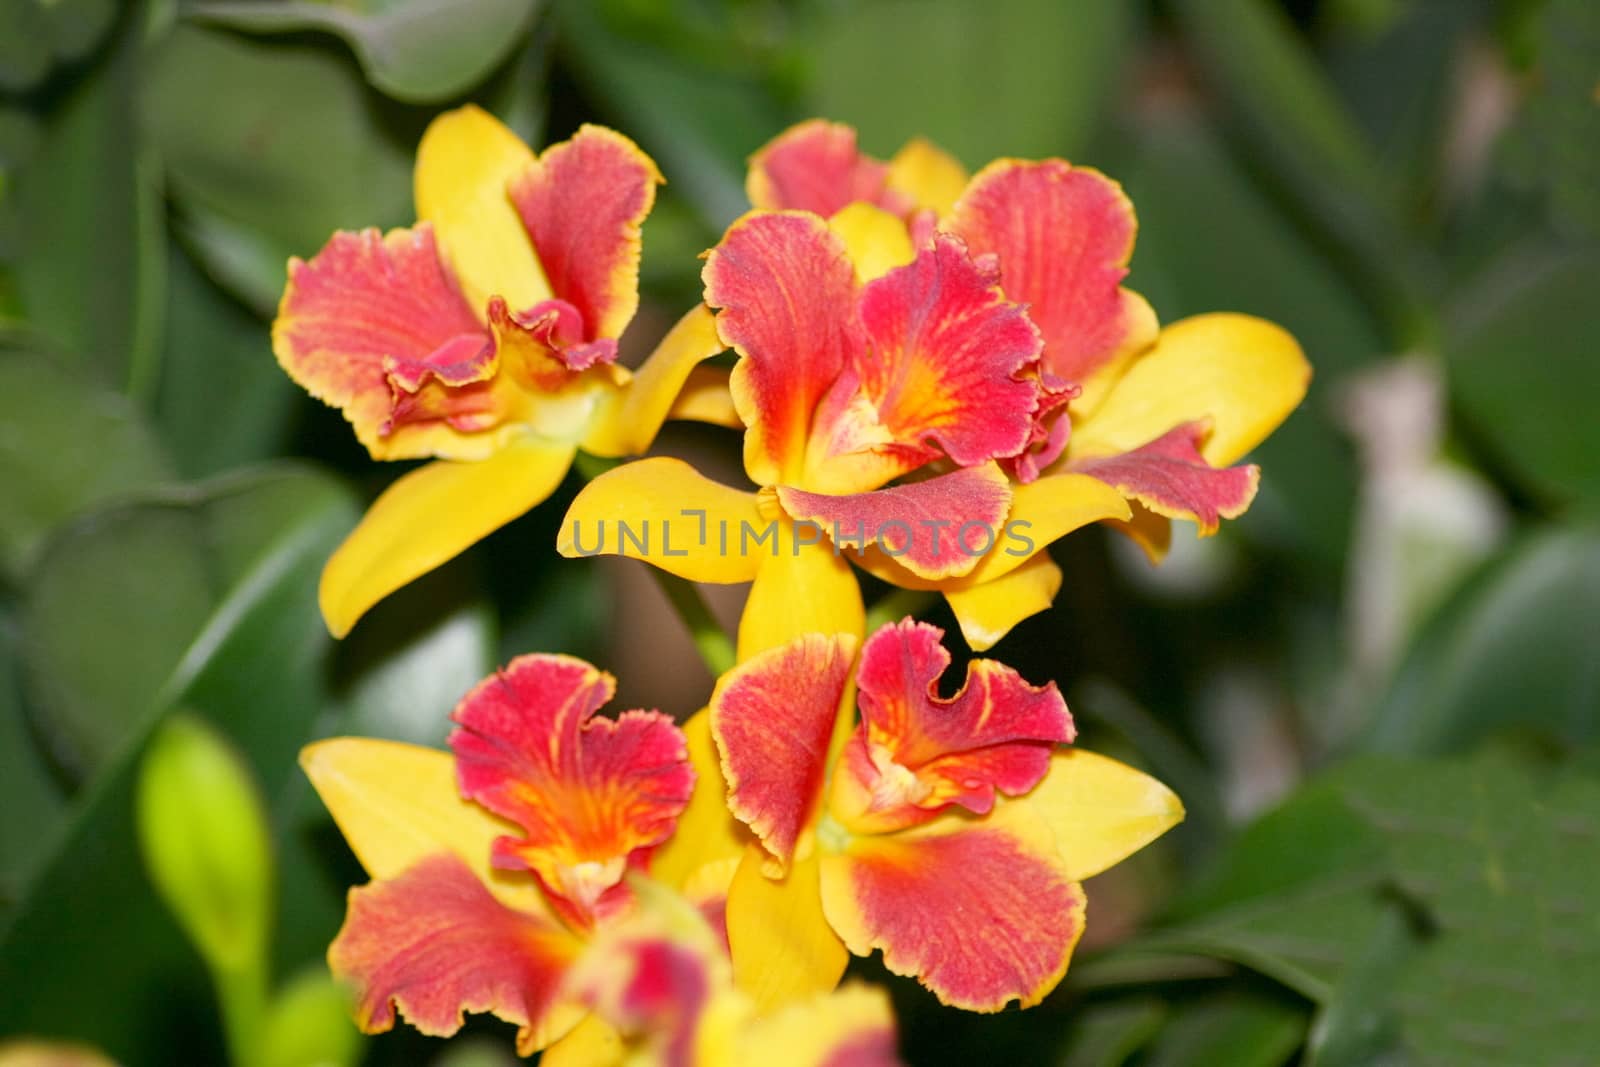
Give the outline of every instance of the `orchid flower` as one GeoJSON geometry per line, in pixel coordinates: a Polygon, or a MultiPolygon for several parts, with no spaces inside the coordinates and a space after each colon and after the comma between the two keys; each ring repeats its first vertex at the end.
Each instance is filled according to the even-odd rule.
{"type": "MultiPolygon", "coordinates": [[[[879,218],[847,209],[832,222],[807,211],[754,211],[735,222],[708,256],[703,276],[718,335],[739,357],[729,381],[733,404],[744,426],[744,467],[757,492],[722,486],[674,459],[648,459],[611,470],[584,487],[566,515],[558,548],[566,556],[602,552],[632,556],[697,582],[754,582],[737,637],[741,660],[805,632],[850,632],[859,636],[864,626],[860,592],[844,554],[881,553],[921,581],[969,584],[1001,576],[1029,555],[987,551],[1001,540],[1013,505],[1012,485],[998,462],[1022,454],[1034,439],[1041,414],[1064,399],[1040,375],[1041,336],[1020,308],[997,289],[994,275],[955,239],[937,234],[915,249],[904,235],[891,256],[878,255],[879,218]]],[[[1079,491],[1036,517],[1054,537],[1087,522],[1130,515],[1120,494],[1089,476],[1069,475],[1079,491]]]]}
{"type": "Polygon", "coordinates": [[[586,1067],[625,1063],[633,1067],[733,1067],[758,1063],[775,1067],[896,1067],[894,1020],[886,992],[857,983],[802,999],[763,1016],[752,999],[734,985],[725,940],[686,899],[657,884],[641,880],[634,885],[641,907],[600,934],[568,977],[568,988],[608,1025],[615,1041],[589,1047],[586,1067]]]}
{"type": "Polygon", "coordinates": [[[719,764],[699,769],[703,778],[721,778],[730,810],[751,836],[725,901],[727,930],[736,978],[762,1004],[771,1005],[833,988],[848,958],[881,950],[888,970],[915,977],[947,1004],[976,1011],[997,1011],[1014,999],[1026,1007],[1044,998],[1063,976],[1086,919],[1082,880],[1114,865],[1182,819],[1181,802],[1160,782],[1108,758],[1066,747],[1076,730],[1055,684],[1033,687],[1010,668],[991,660],[973,660],[961,691],[949,698],[939,697],[939,679],[950,663],[939,628],[907,619],[876,631],[860,649],[853,634],[808,634],[747,660],[719,680],[707,713],[719,764]]]}
{"type": "MultiPolygon", "coordinates": [[[[1124,286],[1137,228],[1133,207],[1119,185],[1098,172],[1059,160],[996,160],[967,181],[959,163],[925,143],[915,141],[887,164],[860,153],[850,127],[814,120],[787,130],[753,157],[746,187],[755,206],[856,216],[855,229],[873,244],[862,256],[890,256],[916,233],[934,230],[959,237],[976,261],[992,264],[1005,297],[1022,304],[1042,336],[1041,371],[1071,391],[1063,409],[1047,411],[1026,451],[1007,464],[1018,482],[1012,512],[1023,519],[1081,495],[1079,476],[1095,478],[1128,500],[1128,515],[1105,517],[1159,561],[1170,542],[1172,518],[1192,520],[1203,537],[1247,509],[1258,487],[1258,468],[1232,465],[1267,437],[1304,399],[1311,368],[1290,334],[1265,320],[1230,312],[1198,315],[1161,328],[1147,301],[1124,286]]],[[[1043,552],[1000,574],[977,568],[981,581],[935,582],[894,560],[868,553],[861,564],[892,584],[943,591],[973,648],[988,648],[1024,617],[1048,607],[1063,580],[1059,569],[1043,552]]],[[[1039,550],[1052,539],[1048,523],[1036,523],[1039,550]]]]}
{"type": "MultiPolygon", "coordinates": [[[[466,1012],[489,1012],[518,1026],[518,1050],[525,1055],[553,1044],[550,1063],[564,1043],[587,1043],[606,1026],[586,1021],[587,1005],[566,987],[571,970],[597,936],[635,910],[635,893],[625,875],[646,870],[669,840],[696,780],[681,730],[657,711],[629,711],[614,719],[595,716],[615,689],[612,677],[575,658],[528,654],[481,683],[455,708],[449,753],[390,741],[346,737],[312,744],[301,755],[305,772],[373,881],[350,892],[347,917],[327,956],[335,976],[353,986],[360,1029],[373,1034],[392,1028],[397,1012],[426,1035],[455,1034],[466,1012]]],[[[702,900],[717,915],[722,903],[702,900]]]]}
{"type": "Polygon", "coordinates": [[[373,604],[546,499],[560,485],[578,450],[615,458],[645,451],[699,362],[721,349],[708,314],[698,309],[679,322],[635,376],[616,363],[618,339],[636,311],[641,228],[661,179],[655,164],[626,137],[593,125],[537,156],[500,122],[472,106],[441,115],[429,126],[418,149],[414,187],[419,222],[410,229],[337,233],[311,261],[293,260],[273,332],[274,351],[285,372],[315,396],[340,409],[375,459],[433,459],[395,481],[331,558],[323,574],[319,601],[330,631],[342,637],[373,604]]]}

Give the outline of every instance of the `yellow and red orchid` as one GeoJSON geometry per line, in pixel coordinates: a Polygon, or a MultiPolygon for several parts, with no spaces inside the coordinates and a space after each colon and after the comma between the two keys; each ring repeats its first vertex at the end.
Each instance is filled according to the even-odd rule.
{"type": "MultiPolygon", "coordinates": [[[[1006,464],[1018,481],[1013,517],[1034,523],[1037,548],[1053,540],[1053,528],[1032,518],[1082,494],[1081,474],[1113,488],[1128,501],[1128,514],[1101,517],[1132,536],[1158,561],[1170,541],[1170,519],[1192,520],[1203,537],[1246,510],[1257,490],[1258,468],[1231,466],[1268,436],[1301,403],[1311,371],[1294,338],[1272,323],[1241,314],[1203,314],[1160,328],[1148,302],[1123,286],[1138,229],[1132,205],[1118,184],[1099,173],[1061,160],[996,160],[968,180],[957,162],[922,142],[913,142],[888,164],[859,152],[850,127],[814,120],[787,130],[753,157],[747,185],[752,201],[768,208],[809,208],[858,217],[851,230],[869,247],[860,257],[895,255],[908,236],[940,231],[959,237],[975,260],[993,265],[1006,298],[1023,304],[1042,337],[1041,372],[1070,396],[1063,409],[1045,409],[1027,450],[1006,464]],[[878,224],[864,225],[859,216],[874,211],[878,224]],[[883,225],[885,209],[901,225],[883,225]]],[[[1021,619],[1048,606],[1062,581],[1059,569],[1045,556],[958,583],[932,581],[880,553],[869,553],[862,564],[892,584],[944,591],[973,648],[988,648],[1021,619]]]]}
{"type": "Polygon", "coordinates": [[[1084,925],[1085,896],[1080,883],[1144,846],[1182,818],[1182,805],[1161,783],[1113,760],[1065,747],[1075,736],[1072,718],[1053,682],[1037,688],[997,661],[973,660],[960,693],[940,698],[938,681],[950,662],[938,628],[908,619],[878,630],[864,643],[857,666],[855,636],[809,634],[753,657],[722,677],[708,712],[721,767],[701,770],[702,778],[721,777],[730,810],[754,835],[728,892],[726,918],[735,973],[758,1000],[770,1004],[834,987],[846,964],[846,949],[861,956],[881,948],[888,970],[916,977],[948,1005],[994,1012],[1016,999],[1025,1007],[1041,1000],[1060,981],[1084,925]],[[850,695],[859,688],[859,723],[850,695]]]}
{"type": "Polygon", "coordinates": [[[341,637],[372,604],[546,499],[562,481],[579,448],[609,458],[645,451],[697,363],[722,349],[707,312],[693,311],[672,330],[636,376],[616,364],[618,339],[636,311],[642,222],[651,209],[661,174],[648,156],[615,131],[589,125],[537,156],[499,121],[471,105],[438,117],[419,145],[415,177],[417,225],[410,229],[337,233],[311,261],[293,260],[273,331],[274,350],[283,369],[313,395],[341,409],[375,459],[433,459],[395,482],[328,562],[319,595],[329,630],[341,637]]]}
{"type": "Polygon", "coordinates": [[[682,732],[659,712],[629,711],[614,719],[595,716],[614,691],[613,678],[582,661],[558,655],[527,655],[481,683],[456,707],[450,753],[394,742],[348,737],[313,744],[302,753],[302,766],[373,881],[351,891],[347,917],[327,956],[334,974],[354,987],[360,1028],[371,1034],[392,1028],[397,1011],[422,1033],[447,1037],[459,1029],[465,1012],[490,1012],[519,1026],[518,1048],[524,1055],[550,1045],[576,1028],[588,1010],[564,985],[596,933],[628,916],[636,902],[626,873],[645,870],[688,803],[695,777],[682,732]]]}
{"type": "Polygon", "coordinates": [[[601,1067],[613,1063],[655,1067],[736,1067],[756,1063],[780,1067],[893,1067],[898,1064],[893,1016],[886,993],[857,983],[797,1001],[763,1017],[752,999],[734,985],[725,941],[687,900],[657,884],[640,881],[634,885],[642,905],[632,916],[602,932],[572,972],[568,986],[616,1035],[616,1049],[596,1044],[587,1051],[586,1067],[601,1067]]]}
{"type": "MultiPolygon", "coordinates": [[[[1066,399],[1040,375],[1041,338],[1020,307],[1001,295],[992,271],[971,258],[958,240],[936,233],[896,265],[867,267],[852,253],[850,232],[809,211],[756,211],[736,221],[708,256],[703,275],[718,334],[739,356],[729,381],[734,406],[745,426],[744,467],[759,492],[742,492],[711,482],[673,459],[649,459],[607,472],[580,492],[564,522],[559,549],[566,555],[606,552],[634,556],[693,580],[754,583],[738,636],[742,659],[804,632],[862,631],[861,595],[842,553],[879,553],[923,582],[976,582],[1022,563],[1028,552],[1001,552],[1013,489],[999,462],[1021,455],[1035,438],[1041,416],[1066,399]],[[625,532],[660,529],[655,548],[625,532]]],[[[1059,534],[1076,524],[1129,514],[1119,495],[1091,477],[1075,476],[1084,494],[1051,516],[1059,534]]]]}

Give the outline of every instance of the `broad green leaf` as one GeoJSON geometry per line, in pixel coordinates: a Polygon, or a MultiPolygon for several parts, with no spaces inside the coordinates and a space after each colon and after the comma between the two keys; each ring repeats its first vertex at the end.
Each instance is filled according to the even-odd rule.
{"type": "Polygon", "coordinates": [[[1137,995],[1101,1003],[1084,1003],[1073,1014],[1068,1030],[1069,1036],[1058,1061],[1064,1067],[1121,1067],[1154,1037],[1170,1013],[1169,1006],[1155,997],[1137,995]]]}
{"type": "Polygon", "coordinates": [[[1293,191],[1306,218],[1326,237],[1349,251],[1359,265],[1351,280],[1366,286],[1379,310],[1397,330],[1414,331],[1425,284],[1422,254],[1400,229],[1391,190],[1377,158],[1283,10],[1267,0],[1174,0],[1171,9],[1203,73],[1225,98],[1228,112],[1255,152],[1293,191]]]}
{"type": "Polygon", "coordinates": [[[926,136],[975,168],[998,156],[1038,157],[1081,154],[1117,93],[1137,16],[1136,6],[1117,0],[1090,0],[1066,5],[1052,0],[1001,0],[980,5],[955,0],[874,0],[865,4],[819,5],[816,24],[807,36],[810,45],[801,97],[806,112],[857,125],[865,145],[881,154],[891,153],[913,135],[926,136]]]}
{"type": "Polygon", "coordinates": [[[1263,497],[1242,522],[1273,540],[1287,540],[1323,568],[1339,567],[1345,557],[1357,476],[1344,433],[1333,423],[1331,398],[1342,375],[1375,359],[1385,348],[1377,324],[1319,247],[1308,239],[1233,159],[1210,128],[1193,120],[1171,117],[1148,120],[1131,141],[1126,164],[1111,170],[1131,195],[1141,222],[1129,284],[1148,297],[1164,322],[1214,310],[1243,311],[1284,325],[1300,341],[1315,372],[1307,401],[1254,455],[1263,466],[1263,497]]]}
{"type": "Polygon", "coordinates": [[[130,32],[118,41],[106,58],[45,113],[35,149],[6,192],[17,233],[8,268],[24,321],[50,336],[108,383],[143,399],[153,385],[158,367],[164,252],[159,236],[162,207],[153,163],[141,156],[135,129],[135,92],[142,64],[138,34],[130,32]]]}
{"type": "Polygon", "coordinates": [[[541,5],[540,0],[286,0],[272,4],[234,0],[202,0],[187,7],[191,18],[257,34],[321,30],[341,36],[353,49],[371,83],[391,97],[411,103],[436,103],[461,95],[480,82],[505,59],[527,31],[541,5]]]}
{"type": "Polygon", "coordinates": [[[460,699],[495,668],[496,645],[493,612],[477,595],[468,561],[456,561],[401,590],[378,606],[340,646],[338,690],[345,708],[338,728],[341,733],[385,738],[442,748],[450,727],[449,716],[460,699]]]}
{"type": "Polygon", "coordinates": [[[102,388],[89,376],[33,351],[0,347],[0,482],[5,485],[6,506],[0,508],[0,573],[14,579],[25,573],[35,557],[41,540],[56,526],[77,512],[121,494],[147,488],[170,479],[173,464],[126,399],[102,388]]]}
{"type": "Polygon", "coordinates": [[[1390,903],[1376,932],[1355,956],[1315,1018],[1309,1038],[1306,1060],[1307,1067],[1364,1067],[1391,1056],[1398,1039],[1399,1024],[1394,1005],[1396,987],[1406,967],[1413,961],[1422,940],[1413,920],[1399,901],[1390,903]]]}
{"type": "Polygon", "coordinates": [[[1226,853],[1218,870],[1179,901],[1171,922],[1122,946],[1118,954],[1185,953],[1227,959],[1278,980],[1314,1002],[1326,1000],[1349,965],[1384,920],[1384,906],[1376,890],[1385,867],[1381,841],[1347,806],[1334,781],[1325,781],[1305,789],[1280,808],[1248,827],[1226,853]]]}
{"type": "Polygon", "coordinates": [[[705,224],[718,233],[748,207],[743,188],[745,158],[783,128],[785,117],[769,90],[746,73],[712,69],[677,56],[658,39],[630,35],[607,19],[617,5],[564,0],[554,9],[559,18],[559,49],[588,95],[601,104],[655,159],[680,195],[695,206],[705,224]]]}
{"type": "MultiPolygon", "coordinates": [[[[134,774],[149,734],[169,709],[181,703],[202,713],[246,754],[267,798],[280,798],[295,776],[294,755],[324,704],[324,669],[330,641],[316,621],[316,584],[323,560],[356,517],[354,506],[342,487],[313,472],[288,469],[242,476],[208,494],[232,517],[212,516],[216,553],[190,561],[209,568],[229,587],[176,662],[96,781],[74,801],[72,821],[50,841],[47,858],[19,904],[0,919],[0,987],[30,989],[29,996],[0,998],[0,1032],[67,1034],[98,1044],[122,1063],[148,1062],[152,1049],[166,1062],[222,1063],[204,1004],[210,1003],[202,967],[140,872],[133,825],[134,774]]],[[[80,664],[88,673],[105,668],[105,657],[80,664]]]]}
{"type": "Polygon", "coordinates": [[[1452,393],[1473,431],[1491,446],[1497,459],[1527,487],[1546,499],[1600,504],[1600,426],[1589,399],[1600,392],[1600,362],[1594,359],[1594,338],[1600,334],[1600,303],[1594,299],[1596,271],[1600,271],[1600,255],[1576,254],[1529,269],[1502,272],[1459,296],[1448,326],[1444,346],[1452,393]]]}
{"type": "Polygon", "coordinates": [[[8,92],[18,92],[33,87],[48,73],[52,60],[49,36],[49,22],[42,6],[30,0],[12,0],[0,7],[0,88],[8,92]]]}
{"type": "Polygon", "coordinates": [[[303,403],[303,394],[283,372],[273,356],[267,326],[203,275],[188,256],[174,245],[169,250],[169,301],[162,377],[155,398],[153,421],[184,477],[199,478],[287,452],[297,404],[303,403]]]}
{"type": "Polygon", "coordinates": [[[1265,992],[1240,990],[1210,994],[1185,1005],[1174,1016],[1139,1062],[1145,1067],[1208,1067],[1225,1064],[1229,1067],[1275,1067],[1292,1062],[1295,1050],[1303,1043],[1306,1023],[1304,1011],[1290,999],[1265,992]]]}
{"type": "Polygon", "coordinates": [[[23,703],[18,663],[16,626],[12,611],[0,611],[0,914],[13,905],[20,892],[22,880],[37,860],[49,834],[65,811],[66,797],[30,727],[23,703]]]}
{"type": "Polygon", "coordinates": [[[415,115],[389,116],[346,56],[312,43],[246,39],[218,30],[180,25],[149,55],[139,103],[144,128],[166,163],[168,188],[185,215],[181,230],[207,265],[219,260],[212,274],[258,310],[271,311],[282,288],[289,255],[312,256],[336,230],[405,225],[411,218],[411,156],[421,130],[415,115]],[[196,99],[195,86],[205,85],[204,103],[196,99]]]}
{"type": "Polygon", "coordinates": [[[1431,754],[1462,750],[1501,729],[1516,728],[1577,745],[1600,739],[1600,675],[1594,654],[1594,635],[1600,627],[1600,530],[1578,527],[1540,532],[1511,547],[1446,601],[1426,625],[1373,714],[1365,744],[1372,750],[1401,754],[1431,754]]]}
{"type": "Polygon", "coordinates": [[[1506,165],[1519,184],[1544,191],[1549,200],[1549,211],[1560,228],[1591,238],[1600,235],[1600,154],[1593,148],[1600,135],[1600,109],[1595,102],[1595,55],[1600,46],[1600,8],[1588,0],[1548,0],[1537,13],[1536,41],[1538,77],[1507,141],[1506,165]]]}
{"type": "Polygon", "coordinates": [[[1481,757],[1466,763],[1375,762],[1344,785],[1348,804],[1384,835],[1395,882],[1425,913],[1434,933],[1402,970],[1392,1001],[1398,1012],[1403,1046],[1419,1062],[1469,1066],[1512,1063],[1531,1067],[1585,1062],[1600,1045],[1600,1018],[1593,1010],[1593,991],[1600,982],[1600,936],[1589,901],[1600,872],[1600,784],[1593,779],[1481,757]]]}
{"type": "Polygon", "coordinates": [[[36,728],[52,747],[53,756],[82,779],[121,752],[170,683],[170,676],[214,614],[228,603],[238,581],[264,550],[263,541],[294,523],[320,519],[345,502],[341,491],[320,475],[291,467],[234,475],[203,486],[160,491],[82,517],[55,537],[32,570],[24,591],[22,621],[27,686],[36,728]]]}

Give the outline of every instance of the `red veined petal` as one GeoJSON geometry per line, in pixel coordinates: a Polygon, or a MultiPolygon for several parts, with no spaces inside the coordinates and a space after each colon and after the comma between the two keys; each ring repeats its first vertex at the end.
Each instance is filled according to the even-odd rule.
{"type": "Polygon", "coordinates": [[[801,472],[814,411],[863,340],[854,310],[855,274],[843,244],[819,216],[799,212],[751,212],[733,224],[708,257],[703,273],[707,303],[718,310],[717,333],[740,357],[729,380],[735,407],[748,428],[744,448],[745,468],[753,481],[764,486],[794,480],[801,472]]]}
{"type": "Polygon", "coordinates": [[[1029,315],[1045,336],[1044,361],[1046,368],[1070,382],[1083,383],[1098,369],[1153,342],[1155,326],[1143,301],[1120,287],[1133,249],[1137,225],[1131,203],[1116,183],[1096,172],[1055,159],[1038,162],[999,159],[974,177],[954,209],[952,229],[966,239],[974,255],[997,254],[1005,295],[1028,306],[1029,315]]]}
{"type": "Polygon", "coordinates": [[[1204,422],[1183,424],[1143,446],[1123,454],[1099,458],[1072,460],[1070,469],[1097,478],[1161,516],[1194,520],[1202,537],[1216,532],[1221,518],[1234,518],[1246,512],[1258,488],[1259,467],[1247,465],[1218,469],[1211,466],[1198,451],[1207,434],[1204,422]]]}
{"type": "Polygon", "coordinates": [[[730,810],[754,832],[781,870],[793,858],[795,847],[817,809],[826,770],[827,758],[857,642],[852,634],[810,634],[760,653],[721,677],[710,700],[711,727],[721,759],[730,810]]]}
{"type": "Polygon", "coordinates": [[[444,852],[421,860],[400,875],[351,890],[347,918],[327,953],[334,976],[351,984],[357,997],[357,1019],[364,1033],[381,1033],[393,1027],[396,1009],[423,1034],[449,1037],[461,1027],[465,1012],[490,1012],[519,1026],[518,1048],[525,1056],[542,1047],[577,1022],[577,1016],[559,1003],[561,983],[583,946],[568,931],[545,918],[508,907],[495,898],[458,856],[444,852]]]}
{"type": "Polygon", "coordinates": [[[396,399],[416,390],[428,375],[461,387],[492,375],[493,348],[488,333],[463,296],[452,273],[439,254],[432,227],[425,223],[381,236],[377,230],[336,233],[311,261],[290,260],[288,283],[273,325],[273,348],[281,366],[297,382],[322,401],[341,409],[374,458],[413,458],[430,455],[455,456],[450,433],[415,432],[404,424],[418,421],[394,410],[396,399]]]}
{"type": "Polygon", "coordinates": [[[888,189],[889,165],[860,153],[854,128],[814,118],[791,127],[757,151],[750,159],[745,188],[751,204],[756,208],[805,210],[827,218],[854,201],[870,203],[903,216],[916,205],[908,196],[888,189]]]}
{"type": "Polygon", "coordinates": [[[915,977],[947,1005],[975,1011],[996,1012],[1016,998],[1024,1008],[1037,1003],[1061,980],[1083,927],[1085,900],[1080,886],[1066,878],[1049,829],[1035,814],[1019,805],[1005,805],[980,821],[950,815],[917,829],[889,835],[853,838],[842,853],[822,856],[822,897],[827,919],[853,953],[864,955],[881,948],[887,970],[915,977]]]}
{"type": "Polygon", "coordinates": [[[867,345],[855,350],[849,373],[831,393],[816,417],[806,487],[835,493],[871,489],[944,453],[963,468],[1019,453],[1030,443],[1042,395],[1036,368],[1043,342],[1021,307],[1003,298],[992,272],[979,269],[958,239],[938,234],[908,263],[863,286],[858,303],[867,345]],[[864,476],[851,477],[851,469],[860,463],[857,452],[885,460],[868,463],[864,476]]]}
{"type": "Polygon", "coordinates": [[[864,644],[858,676],[861,723],[847,744],[834,783],[831,810],[847,827],[864,832],[882,832],[922,821],[952,803],[982,815],[994,807],[996,792],[1017,797],[1030,791],[1047,773],[1055,746],[1072,741],[1075,731],[1070,713],[1054,683],[1032,687],[1010,667],[989,659],[972,660],[961,690],[948,699],[939,697],[939,680],[951,663],[940,628],[908,619],[879,629],[864,644]]]}
{"type": "Polygon", "coordinates": [[[1012,495],[1007,478],[994,464],[984,464],[921,481],[863,493],[835,496],[780,486],[776,492],[784,510],[796,520],[813,523],[834,540],[838,552],[874,545],[912,573],[929,580],[965,575],[1001,540],[1012,495]]]}
{"type": "Polygon", "coordinates": [[[532,869],[567,918],[584,927],[629,899],[621,876],[669,836],[692,791],[694,777],[681,731],[660,712],[628,711],[615,720],[595,717],[596,710],[609,699],[615,686],[612,677],[573,657],[539,654],[519,657],[468,693],[451,717],[459,726],[450,736],[463,795],[522,827],[524,836],[496,839],[494,860],[499,867],[532,869]]]}
{"type": "Polygon", "coordinates": [[[522,220],[555,298],[572,308],[579,317],[579,342],[618,338],[637,310],[642,223],[653,206],[656,186],[663,180],[654,162],[628,138],[604,127],[585,125],[569,140],[547,148],[535,162],[510,182],[509,195],[522,220]]]}

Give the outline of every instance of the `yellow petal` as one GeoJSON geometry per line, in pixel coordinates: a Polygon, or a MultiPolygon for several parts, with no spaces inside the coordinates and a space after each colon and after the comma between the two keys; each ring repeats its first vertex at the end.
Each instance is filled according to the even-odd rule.
{"type": "Polygon", "coordinates": [[[750,845],[738,869],[728,898],[727,925],[736,985],[755,1000],[758,1010],[763,1012],[793,1000],[833,990],[849,962],[846,949],[823,915],[820,891],[818,853],[796,860],[782,880],[769,879],[763,872],[765,854],[758,845],[750,845]]]}
{"type": "Polygon", "coordinates": [[[672,837],[652,855],[649,874],[665,885],[681,891],[691,900],[701,903],[726,896],[733,875],[751,836],[729,811],[720,762],[711,733],[709,713],[703,709],[683,724],[689,758],[697,777],[689,803],[679,817],[672,837]]]}
{"type": "Polygon", "coordinates": [[[638,455],[648,449],[698,363],[724,350],[711,311],[701,304],[682,317],[633,376],[628,385],[608,396],[583,444],[585,451],[607,457],[638,455]]]}
{"type": "Polygon", "coordinates": [[[701,365],[694,367],[668,414],[668,418],[702,422],[738,430],[745,428],[733,403],[729,384],[731,368],[701,365]]]}
{"type": "Polygon", "coordinates": [[[906,142],[890,161],[887,182],[890,189],[908,195],[920,208],[931,209],[942,218],[950,213],[968,181],[968,175],[963,165],[952,156],[929,141],[919,137],[906,142]]]}
{"type": "Polygon", "coordinates": [[[1118,454],[1140,446],[1185,422],[1210,420],[1211,432],[1200,452],[1212,466],[1229,466],[1266,438],[1304,398],[1312,370],[1291,334],[1266,320],[1233,313],[1213,313],[1182,320],[1163,329],[1154,348],[1130,367],[1091,416],[1075,421],[1068,454],[1075,457],[1118,454]]]}
{"type": "Polygon", "coordinates": [[[1127,332],[1120,347],[1080,384],[1080,394],[1070,402],[1069,409],[1075,433],[1079,422],[1090,418],[1137,359],[1148,351],[1158,338],[1160,329],[1156,314],[1144,297],[1132,290],[1122,289],[1128,322],[1127,332]]]}
{"type": "Polygon", "coordinates": [[[363,614],[384,597],[451,558],[545,500],[563,480],[575,453],[573,446],[527,437],[514,441],[485,460],[469,462],[436,461],[412,471],[395,482],[377,500],[323,568],[318,598],[326,624],[335,637],[343,637],[363,614]]]}
{"type": "Polygon", "coordinates": [[[1130,502],[1132,516],[1126,521],[1110,521],[1107,525],[1130,539],[1141,549],[1152,564],[1161,564],[1170,549],[1172,538],[1172,519],[1159,514],[1135,500],[1130,502]]]}
{"type": "Polygon", "coordinates": [[[491,844],[498,835],[516,833],[518,829],[459,796],[453,757],[446,752],[398,742],[366,738],[336,738],[307,745],[300,753],[300,764],[356,856],[374,881],[396,877],[422,858],[444,852],[454,852],[502,900],[513,907],[544,913],[548,911],[531,879],[509,875],[490,867],[491,844]]]}
{"type": "Polygon", "coordinates": [[[595,478],[577,495],[561,525],[557,549],[564,556],[619,555],[643,560],[681,577],[700,582],[733,583],[753,580],[766,550],[751,545],[751,538],[768,527],[757,511],[756,495],[708,480],[683,460],[656,457],[621,465],[595,478]]]}
{"type": "Polygon", "coordinates": [[[947,590],[945,595],[969,646],[975,651],[986,650],[998,642],[1020,621],[1049,608],[1062,583],[1062,571],[1046,553],[1040,552],[1014,570],[995,579],[965,589],[947,590]]]}
{"type": "Polygon", "coordinates": [[[479,107],[471,105],[440,115],[429,125],[418,148],[414,179],[417,218],[432,223],[472,309],[483,316],[489,296],[502,295],[514,311],[522,311],[550,297],[550,290],[523,223],[508,197],[507,186],[511,179],[535,162],[535,155],[512,131],[479,107]]]}
{"type": "Polygon", "coordinates": [[[1043,781],[1017,803],[1027,804],[1050,825],[1070,879],[1081,880],[1106,870],[1149,843],[1182,820],[1185,812],[1181,800],[1160,781],[1115,760],[1079,748],[1058,750],[1043,781]]]}
{"type": "Polygon", "coordinates": [[[808,633],[852,633],[858,641],[864,637],[865,612],[858,581],[845,561],[825,538],[817,544],[797,544],[796,527],[785,518],[777,523],[777,553],[763,556],[740,621],[737,645],[740,662],[808,633]]]}
{"type": "MultiPolygon", "coordinates": [[[[750,1020],[737,1034],[737,1055],[709,1062],[720,1067],[761,1064],[765,1067],[819,1067],[849,1060],[863,1048],[894,1047],[894,1020],[888,992],[880,987],[851,981],[832,993],[793,1003],[771,1016],[750,1020]]],[[[862,1055],[862,1062],[880,1062],[871,1056],[862,1055]]]]}
{"type": "Polygon", "coordinates": [[[856,201],[841,209],[828,220],[829,228],[843,240],[860,282],[870,282],[895,268],[911,262],[916,257],[906,225],[900,218],[864,201],[856,201]]]}
{"type": "Polygon", "coordinates": [[[573,1029],[560,1039],[546,1048],[538,1061],[541,1067],[620,1067],[625,1062],[626,1048],[619,1032],[597,1015],[589,1014],[573,1029]]]}

